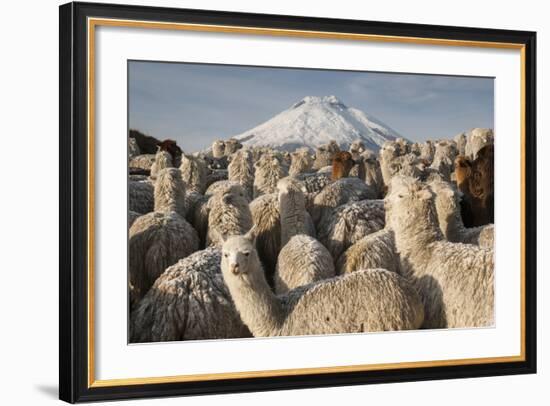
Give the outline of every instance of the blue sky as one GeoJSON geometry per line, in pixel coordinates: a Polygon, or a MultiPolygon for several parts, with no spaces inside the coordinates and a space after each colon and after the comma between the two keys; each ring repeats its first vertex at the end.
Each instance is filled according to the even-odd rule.
{"type": "Polygon", "coordinates": [[[306,96],[320,96],[335,95],[348,106],[357,108],[377,118],[406,137],[414,141],[450,137],[474,127],[493,127],[494,105],[494,82],[492,78],[461,77],[302,69],[154,62],[130,61],[129,66],[129,127],[140,130],[159,139],[174,138],[185,151],[192,152],[209,146],[213,140],[227,138],[245,131],[267,120],[306,96]]]}

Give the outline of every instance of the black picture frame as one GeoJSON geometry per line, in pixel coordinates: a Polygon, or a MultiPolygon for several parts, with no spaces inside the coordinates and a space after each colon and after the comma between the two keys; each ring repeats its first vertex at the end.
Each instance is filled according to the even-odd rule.
{"type": "Polygon", "coordinates": [[[60,7],[60,33],[59,37],[60,61],[60,104],[59,108],[60,136],[60,207],[59,298],[60,334],[59,351],[60,355],[59,396],[63,401],[76,402],[136,398],[274,390],[473,377],[536,373],[536,77],[536,32],[365,21],[273,15],[89,3],[68,3],[60,7]],[[88,262],[88,237],[87,140],[87,20],[93,17],[170,22],[351,33],[390,36],[522,44],[525,59],[524,104],[525,191],[524,202],[525,252],[524,309],[525,358],[521,361],[480,364],[409,368],[360,372],[346,372],[189,382],[157,383],[101,387],[90,387],[88,379],[88,281],[86,277],[88,262]]]}

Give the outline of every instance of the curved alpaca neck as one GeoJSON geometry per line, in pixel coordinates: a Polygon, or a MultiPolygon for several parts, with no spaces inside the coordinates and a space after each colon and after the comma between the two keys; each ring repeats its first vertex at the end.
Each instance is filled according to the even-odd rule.
{"type": "Polygon", "coordinates": [[[434,204],[424,203],[423,207],[406,221],[402,221],[392,222],[392,227],[394,231],[396,246],[399,251],[413,257],[418,255],[425,256],[426,245],[444,239],[439,227],[435,211],[434,204]]]}
{"type": "Polygon", "coordinates": [[[455,240],[458,236],[466,230],[460,214],[457,208],[452,206],[450,207],[446,207],[441,211],[443,211],[443,215],[439,217],[440,228],[449,241],[455,240]]]}
{"type": "Polygon", "coordinates": [[[154,190],[154,211],[167,213],[170,212],[176,212],[184,218],[186,214],[185,199],[185,186],[181,178],[175,178],[171,176],[164,176],[156,182],[154,190]]]}
{"type": "Polygon", "coordinates": [[[281,248],[284,247],[291,238],[296,235],[305,233],[305,221],[306,211],[304,194],[299,190],[291,189],[283,192],[279,192],[279,207],[280,215],[281,237],[281,248]]]}
{"type": "MultiPolygon", "coordinates": [[[[240,278],[231,278],[226,282],[236,307],[242,320],[248,327],[255,337],[270,336],[277,335],[283,323],[284,319],[283,305],[271,290],[265,278],[263,270],[258,271],[246,274],[248,279],[240,278]]],[[[261,268],[261,265],[256,255],[256,267],[261,268]]]]}

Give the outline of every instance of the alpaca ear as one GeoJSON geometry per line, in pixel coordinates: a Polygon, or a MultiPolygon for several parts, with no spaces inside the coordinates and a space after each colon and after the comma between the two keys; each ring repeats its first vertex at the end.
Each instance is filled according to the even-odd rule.
{"type": "Polygon", "coordinates": [[[256,242],[257,233],[257,229],[256,225],[253,225],[251,229],[244,235],[244,238],[251,242],[254,246],[256,242]]]}

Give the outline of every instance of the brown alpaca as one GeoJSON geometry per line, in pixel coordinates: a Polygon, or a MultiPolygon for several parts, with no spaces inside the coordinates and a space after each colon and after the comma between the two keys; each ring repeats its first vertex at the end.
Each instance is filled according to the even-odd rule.
{"type": "Polygon", "coordinates": [[[170,153],[174,161],[181,159],[182,152],[181,148],[177,145],[176,141],[169,139],[167,139],[157,144],[160,150],[166,151],[170,153]]]}
{"type": "Polygon", "coordinates": [[[480,149],[476,158],[473,162],[463,156],[457,157],[455,161],[455,172],[456,182],[459,189],[463,194],[463,198],[461,202],[461,213],[465,227],[476,227],[494,222],[494,148],[492,144],[480,149]]]}
{"type": "Polygon", "coordinates": [[[474,216],[474,226],[478,226],[490,223],[494,223],[494,146],[490,144],[479,150],[477,156],[472,165],[473,169],[471,178],[469,184],[469,190],[472,197],[472,205],[474,216]]]}
{"type": "Polygon", "coordinates": [[[352,154],[346,151],[341,151],[334,154],[332,164],[332,180],[334,181],[348,176],[350,171],[355,164],[354,160],[352,158],[352,154]]]}

